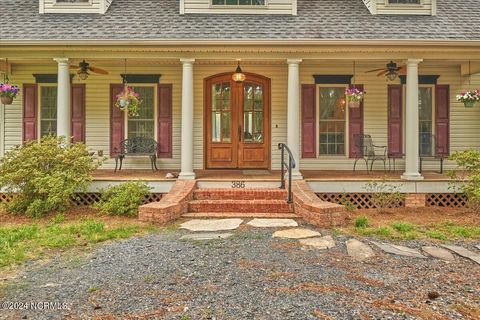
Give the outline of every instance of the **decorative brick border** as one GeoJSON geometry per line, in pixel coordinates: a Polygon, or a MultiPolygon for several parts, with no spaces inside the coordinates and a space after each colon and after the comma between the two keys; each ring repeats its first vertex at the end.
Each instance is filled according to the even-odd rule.
{"type": "Polygon", "coordinates": [[[303,180],[292,181],[292,187],[295,213],[308,222],[322,228],[329,228],[341,225],[343,225],[347,216],[345,208],[341,205],[324,201],[321,200],[310,188],[307,182],[303,180]]]}
{"type": "Polygon", "coordinates": [[[189,201],[193,200],[193,196],[196,185],[196,180],[177,180],[169,193],[162,198],[159,202],[155,202],[143,205],[139,207],[139,220],[141,221],[158,223],[162,224],[179,218],[182,214],[187,213],[189,201]]]}

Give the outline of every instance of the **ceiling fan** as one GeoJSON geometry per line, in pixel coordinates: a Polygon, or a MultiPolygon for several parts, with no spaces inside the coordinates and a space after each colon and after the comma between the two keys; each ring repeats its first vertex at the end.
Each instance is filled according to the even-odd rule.
{"type": "Polygon", "coordinates": [[[388,80],[392,81],[396,79],[397,78],[399,74],[405,74],[405,67],[403,66],[399,67],[396,62],[390,61],[391,62],[387,63],[385,68],[374,69],[372,70],[366,71],[366,73],[377,72],[377,76],[385,76],[388,80]]]}
{"type": "Polygon", "coordinates": [[[93,73],[106,75],[109,74],[107,71],[97,67],[89,66],[91,65],[84,60],[80,62],[78,66],[72,65],[71,64],[70,69],[74,69],[77,70],[78,77],[82,80],[86,80],[90,74],[89,71],[93,72],[93,73]]]}

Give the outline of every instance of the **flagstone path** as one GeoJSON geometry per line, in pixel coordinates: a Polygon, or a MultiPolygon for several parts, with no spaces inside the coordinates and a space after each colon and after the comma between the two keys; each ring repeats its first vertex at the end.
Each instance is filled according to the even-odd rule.
{"type": "Polygon", "coordinates": [[[396,242],[331,234],[331,230],[320,230],[300,220],[293,224],[291,220],[229,219],[201,220],[197,219],[183,222],[180,229],[166,228],[150,234],[118,241],[110,241],[85,251],[81,250],[72,255],[58,254],[49,260],[26,263],[14,278],[0,278],[0,296],[2,301],[34,302],[39,301],[65,303],[68,308],[53,310],[1,310],[0,319],[168,319],[280,319],[285,320],[312,319],[451,319],[456,320],[476,318],[463,312],[478,311],[480,267],[478,243],[461,242],[440,246],[427,241],[402,241],[400,246],[396,242]]]}

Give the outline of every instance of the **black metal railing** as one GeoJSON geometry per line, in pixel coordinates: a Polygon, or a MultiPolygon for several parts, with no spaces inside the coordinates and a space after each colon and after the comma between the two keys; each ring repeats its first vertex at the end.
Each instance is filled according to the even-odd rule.
{"type": "Polygon", "coordinates": [[[285,169],[287,169],[288,175],[288,196],[287,200],[288,204],[293,202],[292,191],[292,169],[296,167],[295,160],[293,156],[291,151],[286,144],[282,143],[279,143],[277,148],[281,150],[281,184],[280,188],[285,190],[285,169]],[[287,151],[288,155],[288,164],[285,160],[285,150],[287,151]]]}

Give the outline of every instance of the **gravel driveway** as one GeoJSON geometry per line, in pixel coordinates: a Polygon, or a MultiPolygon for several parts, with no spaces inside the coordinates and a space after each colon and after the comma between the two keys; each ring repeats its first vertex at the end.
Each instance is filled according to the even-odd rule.
{"type": "MultiPolygon", "coordinates": [[[[374,249],[377,256],[366,262],[355,262],[347,254],[345,244],[348,237],[334,236],[337,247],[327,250],[301,248],[297,240],[272,238],[273,229],[256,229],[242,225],[230,239],[201,241],[179,240],[182,235],[192,233],[185,230],[165,231],[98,246],[90,253],[60,255],[47,262],[32,264],[14,280],[7,283],[4,295],[0,300],[25,303],[36,302],[59,302],[60,306],[48,305],[41,310],[0,311],[1,319],[250,319],[473,319],[480,313],[480,267],[469,260],[457,257],[455,262],[449,263],[431,258],[423,259],[393,256],[374,249]]],[[[417,249],[425,242],[410,241],[401,243],[417,249]]],[[[474,250],[473,244],[463,243],[465,247],[474,250]]]]}

